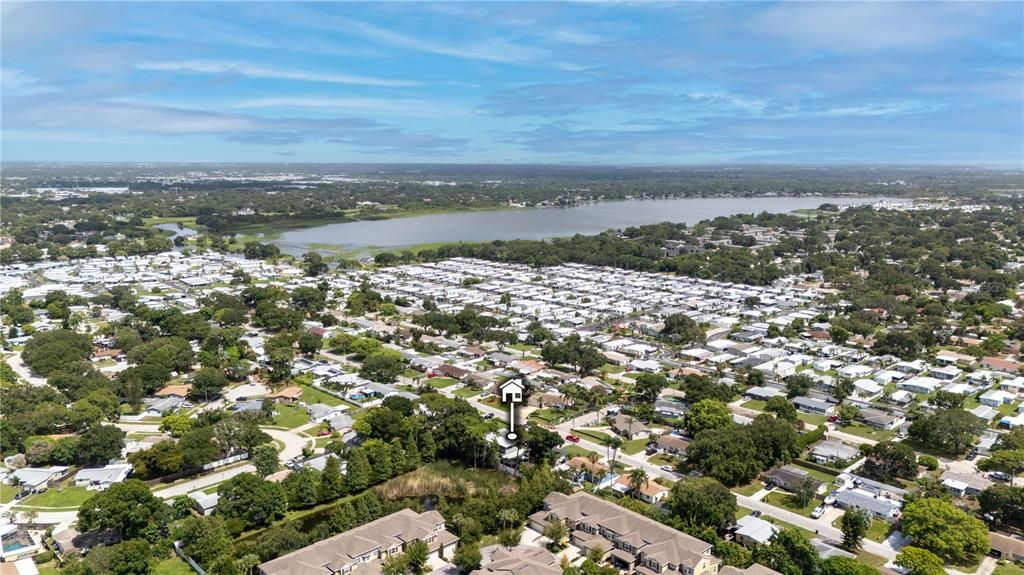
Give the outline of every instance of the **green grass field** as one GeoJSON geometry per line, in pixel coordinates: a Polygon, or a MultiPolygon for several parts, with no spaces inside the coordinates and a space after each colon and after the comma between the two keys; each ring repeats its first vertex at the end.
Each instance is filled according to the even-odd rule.
{"type": "Polygon", "coordinates": [[[634,455],[644,450],[649,440],[648,438],[639,438],[634,440],[624,441],[621,451],[629,455],[634,455]]]}
{"type": "Polygon", "coordinates": [[[427,380],[428,384],[433,387],[438,389],[442,389],[453,386],[457,383],[457,380],[451,378],[443,377],[437,377],[427,380]]]}
{"type": "Polygon", "coordinates": [[[896,437],[896,433],[892,431],[879,429],[859,423],[854,423],[850,425],[841,427],[840,431],[861,437],[878,441],[891,441],[896,437]]]}
{"type": "Polygon", "coordinates": [[[323,391],[308,385],[301,385],[302,392],[301,401],[310,404],[320,403],[331,406],[336,406],[344,403],[342,400],[323,391]]]}
{"type": "Polygon", "coordinates": [[[587,457],[592,451],[570,444],[565,449],[566,456],[570,459],[576,457],[587,457]]]}
{"type": "Polygon", "coordinates": [[[152,575],[194,575],[192,568],[180,558],[176,557],[164,560],[156,564],[152,571],[152,575]]]}
{"type": "Polygon", "coordinates": [[[756,479],[746,485],[733,488],[732,491],[741,495],[749,497],[763,488],[765,484],[761,481],[756,479]]]}
{"type": "Polygon", "coordinates": [[[801,506],[796,496],[791,494],[774,491],[766,496],[764,501],[772,505],[804,516],[809,517],[814,508],[821,504],[821,500],[814,498],[805,506],[801,506]]]}
{"type": "Polygon", "coordinates": [[[276,406],[278,414],[273,418],[274,425],[291,429],[301,426],[309,422],[309,416],[305,411],[299,408],[281,404],[276,406]]]}
{"type": "Polygon", "coordinates": [[[462,398],[467,398],[479,396],[483,392],[480,390],[468,387],[461,387],[463,388],[455,389],[452,393],[456,396],[462,398]]]}
{"type": "Polygon", "coordinates": [[[0,484],[0,503],[8,503],[14,499],[18,492],[18,488],[16,487],[5,484],[0,484]]]}
{"type": "Polygon", "coordinates": [[[741,406],[745,408],[754,410],[759,411],[764,411],[766,405],[765,401],[753,399],[743,403],[741,406]]]}
{"type": "Polygon", "coordinates": [[[601,444],[612,437],[608,434],[600,431],[583,429],[574,429],[572,433],[580,437],[596,443],[601,444]]]}
{"type": "Polygon", "coordinates": [[[87,491],[84,487],[68,486],[61,488],[57,487],[51,488],[41,493],[38,493],[25,498],[19,503],[18,507],[37,507],[60,508],[77,508],[97,492],[87,491]]]}
{"type": "Polygon", "coordinates": [[[1002,565],[998,565],[994,571],[993,575],[1024,575],[1024,568],[1019,565],[1015,564],[1006,564],[1002,565]]]}

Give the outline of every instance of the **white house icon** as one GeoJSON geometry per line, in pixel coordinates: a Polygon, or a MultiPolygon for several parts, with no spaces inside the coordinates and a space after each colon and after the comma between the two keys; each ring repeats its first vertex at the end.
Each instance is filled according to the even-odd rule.
{"type": "Polygon", "coordinates": [[[511,379],[500,385],[501,395],[501,399],[503,403],[521,403],[523,399],[523,392],[525,388],[523,382],[517,379],[511,379]]]}

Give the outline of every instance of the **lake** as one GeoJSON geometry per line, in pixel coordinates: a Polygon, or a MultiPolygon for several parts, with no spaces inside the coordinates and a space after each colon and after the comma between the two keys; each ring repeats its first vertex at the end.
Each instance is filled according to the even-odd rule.
{"type": "Polygon", "coordinates": [[[395,249],[426,244],[521,239],[535,240],[579,234],[596,234],[608,230],[668,221],[692,224],[706,219],[743,213],[779,213],[802,209],[816,208],[824,203],[843,205],[861,205],[889,198],[817,196],[812,197],[704,198],[692,198],[598,202],[563,208],[534,208],[438,214],[395,219],[329,224],[284,232],[274,242],[286,253],[297,255],[310,250],[310,244],[322,244],[366,254],[383,249],[395,249]]]}

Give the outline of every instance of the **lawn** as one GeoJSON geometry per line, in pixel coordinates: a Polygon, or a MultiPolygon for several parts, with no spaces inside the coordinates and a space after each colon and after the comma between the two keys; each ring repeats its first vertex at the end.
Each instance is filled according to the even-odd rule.
{"type": "Polygon", "coordinates": [[[633,455],[643,451],[650,440],[647,438],[639,438],[634,440],[624,441],[621,451],[629,455],[633,455]]]}
{"type": "Polygon", "coordinates": [[[573,433],[580,437],[599,444],[602,444],[612,437],[608,434],[600,431],[584,429],[574,429],[573,433]]]}
{"type": "Polygon", "coordinates": [[[764,411],[766,405],[766,401],[753,399],[743,403],[741,406],[748,409],[759,411],[764,411]]]}
{"type": "Polygon", "coordinates": [[[299,427],[309,422],[309,416],[305,411],[299,408],[282,404],[275,406],[277,414],[273,419],[274,425],[290,429],[299,427]]]}
{"type": "Polygon", "coordinates": [[[810,500],[806,506],[800,506],[800,503],[795,495],[778,491],[774,491],[766,496],[764,501],[772,505],[804,516],[809,517],[814,508],[821,504],[821,501],[815,498],[810,500]]]}
{"type": "Polygon", "coordinates": [[[665,465],[670,465],[675,466],[677,459],[673,457],[667,455],[663,453],[658,453],[648,458],[648,462],[652,464],[660,466],[665,465]]]}
{"type": "Polygon", "coordinates": [[[741,506],[737,506],[737,510],[736,517],[737,520],[752,513],[751,509],[741,506]]]}
{"type": "Polygon", "coordinates": [[[1005,564],[1003,565],[998,565],[992,575],[1024,575],[1024,567],[1014,564],[1005,564]]]}
{"type": "Polygon", "coordinates": [[[51,488],[41,493],[35,494],[28,497],[19,502],[18,507],[78,508],[88,499],[97,493],[90,491],[83,487],[68,486],[61,488],[57,487],[51,488]]]}
{"type": "Polygon", "coordinates": [[[180,558],[176,557],[164,560],[158,563],[152,571],[152,575],[194,575],[192,568],[180,558]]]}
{"type": "Polygon", "coordinates": [[[479,396],[482,392],[482,390],[476,389],[469,387],[464,387],[453,390],[452,392],[455,396],[466,399],[467,398],[479,396]]]}
{"type": "Polygon", "coordinates": [[[451,378],[443,377],[438,377],[434,378],[431,378],[427,381],[429,385],[433,387],[438,389],[442,389],[450,387],[456,384],[457,380],[451,378]]]}
{"type": "Polygon", "coordinates": [[[0,484],[0,503],[7,503],[14,499],[20,489],[16,487],[5,484],[0,484]]]}
{"type": "Polygon", "coordinates": [[[564,417],[562,412],[551,409],[539,409],[534,411],[529,415],[529,419],[532,421],[536,420],[543,424],[556,425],[561,422],[564,417]]]}
{"type": "Polygon", "coordinates": [[[197,225],[195,216],[184,216],[180,217],[157,217],[143,218],[144,225],[149,226],[170,223],[180,223],[184,224],[188,227],[194,227],[197,225]]]}
{"type": "Polygon", "coordinates": [[[892,525],[884,521],[875,519],[872,522],[866,534],[866,538],[880,543],[885,541],[889,535],[892,529],[892,525]]]}
{"type": "Polygon", "coordinates": [[[733,488],[732,491],[741,495],[749,497],[764,488],[764,483],[761,481],[756,479],[746,485],[733,488]]]}
{"type": "Polygon", "coordinates": [[[595,452],[574,445],[568,445],[564,450],[568,459],[576,457],[586,457],[590,454],[595,452]]]}
{"type": "Polygon", "coordinates": [[[854,423],[846,426],[840,427],[840,431],[861,437],[878,441],[890,441],[896,438],[896,433],[893,431],[879,429],[859,423],[854,423]]]}
{"type": "Polygon", "coordinates": [[[867,565],[874,568],[879,569],[887,563],[887,559],[883,557],[866,552],[863,550],[857,553],[856,560],[860,563],[867,565]]]}
{"type": "Polygon", "coordinates": [[[302,392],[301,401],[311,404],[321,403],[330,406],[336,406],[345,403],[340,399],[325,392],[308,385],[301,385],[302,392]]]}
{"type": "Polygon", "coordinates": [[[802,470],[807,472],[816,479],[826,484],[830,485],[835,481],[837,474],[830,474],[813,468],[801,466],[797,460],[794,464],[802,470]]]}
{"type": "Polygon", "coordinates": [[[826,422],[827,421],[827,417],[819,415],[811,414],[803,412],[798,412],[797,415],[798,419],[816,427],[826,422]]]}

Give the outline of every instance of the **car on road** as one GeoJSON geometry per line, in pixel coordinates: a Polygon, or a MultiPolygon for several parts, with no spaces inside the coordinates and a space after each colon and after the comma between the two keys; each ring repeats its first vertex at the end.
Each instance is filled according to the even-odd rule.
{"type": "Polygon", "coordinates": [[[492,419],[496,416],[495,415],[494,413],[487,413],[483,415],[483,419],[487,420],[492,419]]]}
{"type": "Polygon", "coordinates": [[[753,517],[757,518],[761,516],[762,514],[763,513],[759,510],[753,510],[750,515],[753,517]]]}
{"type": "Polygon", "coordinates": [[[992,471],[988,473],[989,477],[995,480],[1004,482],[1008,482],[1012,480],[1012,476],[1007,473],[999,471],[992,471]]]}
{"type": "Polygon", "coordinates": [[[565,439],[570,442],[574,443],[578,443],[580,442],[580,438],[578,436],[571,434],[567,435],[566,435],[565,439]]]}
{"type": "Polygon", "coordinates": [[[818,519],[824,514],[825,510],[824,506],[817,506],[811,513],[810,517],[813,519],[818,519]]]}

